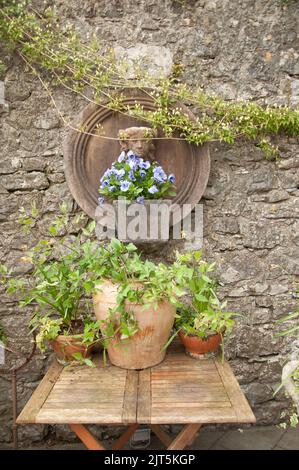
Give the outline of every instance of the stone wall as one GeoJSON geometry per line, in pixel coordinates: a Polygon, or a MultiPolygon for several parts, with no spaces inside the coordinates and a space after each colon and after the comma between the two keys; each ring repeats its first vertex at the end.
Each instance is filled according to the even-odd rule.
{"type": "MultiPolygon", "coordinates": [[[[208,259],[217,261],[221,286],[221,295],[229,301],[229,308],[242,314],[227,345],[226,354],[254,410],[259,424],[277,423],[287,403],[283,393],[273,397],[273,392],[279,382],[283,358],[290,348],[290,340],[275,338],[275,320],[293,309],[296,303],[294,292],[299,273],[299,204],[299,171],[298,146],[294,140],[277,139],[282,158],[279,162],[266,161],[260,150],[250,144],[240,142],[232,147],[216,144],[211,145],[212,168],[208,187],[202,201],[204,205],[204,247],[208,259]]],[[[252,99],[296,106],[299,102],[299,82],[298,39],[299,3],[294,0],[284,7],[279,0],[202,0],[196,1],[96,0],[54,0],[61,16],[76,27],[84,39],[94,33],[106,44],[116,47],[117,54],[126,52],[130,57],[142,54],[154,72],[159,67],[169,68],[173,63],[183,66],[184,80],[229,99],[252,99]]],[[[26,273],[29,267],[22,258],[25,249],[37,240],[34,229],[29,235],[22,235],[17,223],[19,207],[29,208],[34,200],[43,216],[38,229],[46,234],[48,222],[58,210],[58,204],[65,200],[73,211],[77,209],[65,182],[61,144],[67,132],[42,87],[16,56],[9,58],[1,54],[8,66],[5,78],[5,106],[0,106],[1,135],[0,184],[1,261],[15,267],[17,273],[26,273]]],[[[20,310],[12,300],[3,295],[0,307],[0,320],[7,328],[10,335],[25,339],[30,311],[20,310]]],[[[49,359],[37,354],[19,377],[19,407],[23,406],[40,380],[49,363],[49,359]]],[[[9,442],[11,437],[10,383],[0,377],[0,441],[9,442]]],[[[48,434],[67,439],[69,435],[63,427],[23,426],[19,437],[25,442],[41,441],[48,434]]],[[[64,114],[76,115],[86,103],[63,90],[56,90],[53,97],[64,114]]],[[[163,258],[169,260],[171,248],[166,246],[163,258]]],[[[43,1],[34,1],[36,8],[42,7],[43,1]]]]}

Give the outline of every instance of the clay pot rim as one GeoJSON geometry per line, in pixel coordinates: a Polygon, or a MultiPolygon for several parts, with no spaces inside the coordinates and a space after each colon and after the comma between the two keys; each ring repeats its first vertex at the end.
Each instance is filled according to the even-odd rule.
{"type": "MultiPolygon", "coordinates": [[[[155,303],[159,304],[168,303],[172,305],[170,301],[165,298],[166,299],[162,299],[155,301],[157,302],[149,302],[151,305],[155,303]]],[[[121,285],[121,282],[117,282],[107,279],[105,279],[102,284],[106,282],[111,284],[116,287],[117,286],[121,285]]],[[[141,306],[145,305],[145,304],[137,302],[131,302],[126,300],[126,304],[133,306],[141,306]]],[[[93,298],[98,295],[104,292],[100,290],[100,286],[99,284],[99,289],[94,292],[93,294],[93,298]]],[[[143,281],[133,281],[132,285],[136,284],[140,284],[140,290],[144,284],[143,281]]],[[[115,307],[115,302],[107,301],[105,299],[105,304],[110,305],[114,305],[115,307]]],[[[99,302],[95,302],[95,303],[99,303],[100,301],[99,302]]]]}
{"type": "Polygon", "coordinates": [[[223,336],[225,331],[212,332],[207,336],[201,337],[195,334],[191,334],[182,329],[181,328],[178,332],[178,334],[183,336],[192,338],[196,338],[202,341],[206,341],[208,340],[212,337],[220,335],[222,338],[223,336]]]}
{"type": "MultiPolygon", "coordinates": [[[[76,336],[80,336],[78,335],[66,335],[60,334],[54,339],[49,342],[51,343],[55,341],[62,343],[81,345],[87,347],[89,347],[81,341],[79,337],[76,336]]],[[[82,336],[83,336],[83,332],[82,334],[79,335],[82,336]]]]}

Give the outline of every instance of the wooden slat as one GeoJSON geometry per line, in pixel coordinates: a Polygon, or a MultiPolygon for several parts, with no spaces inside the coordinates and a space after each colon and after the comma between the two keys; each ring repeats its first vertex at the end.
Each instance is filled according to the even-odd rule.
{"type": "Polygon", "coordinates": [[[214,360],[212,359],[207,359],[197,360],[193,358],[183,355],[184,354],[181,355],[177,354],[179,355],[166,356],[166,359],[161,363],[156,366],[152,367],[153,372],[154,371],[159,370],[160,367],[166,367],[171,364],[172,365],[176,364],[177,365],[188,364],[191,368],[206,369],[213,368],[214,366],[214,360]]]}
{"type": "Polygon", "coordinates": [[[102,374],[97,375],[95,374],[80,374],[73,376],[75,375],[62,375],[61,379],[60,379],[62,383],[71,383],[78,382],[78,380],[87,381],[106,381],[110,377],[111,382],[114,382],[122,378],[123,378],[127,377],[122,369],[121,373],[115,374],[111,374],[111,376],[106,372],[102,374]]]}
{"type": "Polygon", "coordinates": [[[150,423],[151,413],[151,369],[146,369],[139,372],[138,400],[138,407],[137,422],[144,424],[150,423]]]}
{"type": "Polygon", "coordinates": [[[36,418],[41,408],[48,396],[63,368],[56,360],[50,367],[44,377],[31,397],[27,404],[22,411],[17,419],[17,424],[28,423],[33,423],[37,422],[36,418]]]}
{"type": "MultiPolygon", "coordinates": [[[[198,381],[200,374],[201,373],[197,370],[199,369],[189,370],[186,367],[186,370],[178,371],[158,371],[152,372],[152,380],[159,380],[164,378],[165,379],[169,380],[176,379],[174,380],[181,379],[196,378],[198,381]]],[[[217,370],[215,368],[215,374],[217,374],[217,370]]]]}
{"type": "Polygon", "coordinates": [[[159,384],[152,383],[152,392],[158,395],[160,394],[165,395],[165,389],[169,394],[173,393],[177,395],[180,389],[181,393],[195,393],[200,394],[201,392],[206,393],[210,393],[225,392],[223,384],[215,383],[198,384],[194,382],[189,382],[183,385],[178,382],[173,381],[173,382],[164,383],[163,385],[159,384]]]}
{"type": "Polygon", "coordinates": [[[108,394],[110,393],[103,394],[89,393],[87,394],[82,391],[81,395],[77,394],[71,394],[69,397],[65,394],[59,394],[53,395],[47,400],[47,404],[54,403],[63,403],[67,402],[67,403],[71,402],[76,403],[85,403],[88,408],[88,403],[97,401],[100,403],[114,403],[118,401],[123,402],[123,393],[116,393],[108,394]]]}
{"type": "Polygon", "coordinates": [[[169,396],[166,389],[164,396],[156,396],[152,395],[152,404],[157,403],[162,403],[160,404],[167,403],[182,403],[187,401],[195,404],[197,403],[206,402],[207,407],[210,402],[223,402],[227,401],[228,403],[227,397],[225,393],[219,394],[218,396],[209,394],[210,393],[203,394],[196,396],[193,394],[184,394],[182,397],[178,394],[169,396]]]}
{"type": "Polygon", "coordinates": [[[183,379],[179,379],[175,380],[175,378],[174,378],[170,380],[164,379],[158,380],[156,379],[152,381],[152,386],[156,388],[158,388],[172,386],[176,384],[181,387],[187,387],[191,384],[192,385],[202,387],[200,386],[211,385],[221,385],[223,388],[223,384],[220,378],[217,373],[217,376],[212,377],[208,379],[203,380],[202,378],[197,379],[199,380],[193,378],[189,378],[184,381],[183,379]]]}
{"type": "Polygon", "coordinates": [[[256,419],[232,371],[229,365],[226,361],[222,362],[220,357],[214,360],[230,400],[235,410],[237,418],[237,422],[243,423],[255,423],[256,419]]]}
{"type": "Polygon", "coordinates": [[[48,401],[43,405],[42,410],[83,410],[87,408],[93,410],[115,410],[121,412],[123,405],[123,399],[114,402],[110,401],[90,402],[79,402],[75,403],[66,401],[66,399],[64,396],[64,401],[56,402],[50,402],[48,401]]]}
{"type": "Polygon", "coordinates": [[[124,374],[125,370],[113,366],[106,368],[95,368],[97,367],[92,368],[84,366],[83,367],[79,366],[79,367],[73,369],[65,368],[64,368],[62,376],[62,378],[74,378],[79,376],[98,377],[104,377],[105,375],[113,377],[114,376],[119,376],[124,374]]]}
{"type": "Polygon", "coordinates": [[[127,377],[125,387],[123,403],[122,421],[124,424],[135,423],[137,422],[137,405],[138,383],[138,372],[134,370],[127,370],[127,377]]]}
{"type": "Polygon", "coordinates": [[[216,408],[212,406],[188,408],[177,408],[174,403],[171,410],[161,404],[160,408],[156,407],[152,408],[151,419],[151,424],[177,424],[200,423],[234,423],[238,422],[235,411],[232,407],[222,407],[216,408]]]}
{"type": "Polygon", "coordinates": [[[175,402],[162,402],[164,403],[158,402],[153,402],[152,404],[152,408],[154,411],[157,407],[159,410],[162,406],[164,410],[166,408],[172,409],[173,408],[179,409],[177,408],[191,408],[195,410],[203,409],[208,407],[211,408],[213,407],[218,408],[230,408],[232,407],[230,402],[228,401],[212,401],[208,400],[210,401],[204,401],[192,403],[188,402],[182,402],[178,403],[177,401],[175,402]]]}
{"type": "Polygon", "coordinates": [[[172,367],[169,365],[158,370],[154,371],[154,374],[158,375],[161,373],[172,372],[177,374],[186,372],[187,366],[189,371],[194,372],[201,378],[216,376],[218,376],[218,373],[216,367],[208,369],[195,368],[195,367],[190,368],[185,364],[179,365],[181,366],[176,365],[172,367]]]}
{"type": "Polygon", "coordinates": [[[62,375],[61,380],[62,383],[72,383],[77,382],[80,380],[84,381],[84,380],[89,382],[92,381],[104,381],[108,379],[110,377],[111,382],[115,382],[121,378],[125,377],[125,371],[121,369],[121,373],[114,373],[110,375],[105,370],[105,373],[101,374],[99,370],[99,374],[85,373],[78,374],[74,375],[64,374],[62,375]]]}
{"type": "Polygon", "coordinates": [[[37,423],[60,424],[73,423],[86,424],[90,423],[97,424],[122,424],[122,414],[123,410],[118,407],[114,409],[97,410],[88,408],[82,409],[78,412],[78,409],[59,409],[61,410],[42,409],[38,414],[35,421],[37,423]]]}
{"type": "Polygon", "coordinates": [[[216,401],[229,401],[227,394],[223,386],[219,386],[218,384],[207,384],[206,388],[203,386],[199,386],[179,387],[176,383],[171,386],[165,386],[164,391],[162,387],[155,388],[157,387],[152,386],[152,402],[185,402],[216,401]]]}

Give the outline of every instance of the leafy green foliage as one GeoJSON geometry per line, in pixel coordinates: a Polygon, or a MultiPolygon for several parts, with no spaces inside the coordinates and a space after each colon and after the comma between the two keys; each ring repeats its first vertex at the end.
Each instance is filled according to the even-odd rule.
{"type": "Polygon", "coordinates": [[[36,343],[41,352],[44,352],[46,349],[46,342],[49,341],[55,340],[60,333],[61,332],[62,320],[61,318],[54,319],[47,317],[49,316],[42,317],[35,315],[30,324],[33,328],[32,329],[33,332],[38,327],[38,332],[35,338],[36,343]]]}
{"type": "MultiPolygon", "coordinates": [[[[16,278],[12,270],[3,265],[0,266],[0,282],[6,286],[6,293],[17,296],[21,308],[32,305],[34,312],[29,324],[31,331],[36,333],[36,343],[41,351],[45,351],[46,343],[54,339],[60,334],[75,335],[86,345],[92,344],[100,339],[99,330],[99,324],[91,319],[91,298],[86,298],[85,294],[88,283],[88,254],[91,243],[87,238],[85,245],[82,241],[93,232],[95,224],[92,222],[70,241],[68,236],[61,236],[60,232],[69,226],[69,216],[63,203],[60,207],[61,215],[57,217],[49,227],[49,238],[41,239],[23,258],[32,265],[32,271],[29,276],[16,278]],[[81,324],[81,331],[79,335],[77,329],[77,324],[81,324]]],[[[22,209],[20,222],[26,233],[29,227],[35,226],[38,222],[39,216],[37,208],[34,204],[29,213],[22,209]]],[[[79,224],[83,217],[79,216],[76,220],[79,224]]]]}
{"type": "Polygon", "coordinates": [[[80,353],[74,353],[73,356],[76,361],[86,365],[90,367],[96,367],[96,366],[92,360],[88,358],[86,358],[80,353]]]}
{"type": "Polygon", "coordinates": [[[277,324],[283,324],[292,320],[297,320],[297,323],[293,324],[286,329],[277,334],[277,336],[281,336],[292,335],[297,334],[299,338],[299,309],[294,312],[287,315],[277,321],[277,324]]]}
{"type": "MultiPolygon", "coordinates": [[[[138,325],[133,314],[127,307],[128,302],[139,303],[145,306],[154,304],[158,308],[158,301],[167,300],[178,306],[178,299],[185,292],[176,284],[174,268],[163,263],[156,264],[147,260],[143,261],[132,243],[125,245],[115,238],[107,245],[101,245],[93,236],[95,221],[80,229],[76,237],[60,236],[69,225],[69,216],[64,206],[61,206],[61,215],[48,227],[50,239],[41,239],[36,246],[27,253],[26,259],[32,266],[31,274],[22,278],[15,278],[12,270],[8,270],[5,266],[0,266],[1,280],[7,285],[7,293],[15,295],[19,298],[21,308],[30,305],[35,309],[30,324],[31,330],[36,332],[37,346],[44,352],[47,342],[52,340],[60,334],[77,335],[74,326],[79,320],[85,325],[80,337],[84,344],[90,344],[99,339],[98,332],[100,327],[105,331],[104,344],[107,347],[108,341],[116,335],[123,341],[138,332],[138,325]],[[116,308],[110,310],[110,319],[104,323],[93,322],[91,318],[91,297],[99,284],[107,279],[119,284],[116,308]]],[[[34,225],[39,219],[34,207],[28,215],[25,210],[22,215],[22,221],[31,217],[34,211],[34,225]]],[[[28,225],[22,224],[27,231],[28,225]]]]}
{"type": "Polygon", "coordinates": [[[220,333],[223,335],[231,330],[234,324],[233,316],[237,314],[223,310],[226,308],[226,302],[221,303],[216,294],[217,283],[209,274],[214,270],[215,264],[201,260],[202,251],[197,251],[181,254],[177,254],[177,263],[176,268],[184,266],[188,269],[187,277],[188,283],[187,291],[191,300],[189,306],[182,306],[177,314],[176,325],[177,330],[183,330],[186,334],[198,336],[205,339],[211,334],[220,333]]]}
{"type": "Polygon", "coordinates": [[[184,291],[178,286],[174,278],[175,274],[172,266],[168,266],[163,263],[156,264],[147,260],[142,260],[135,246],[131,243],[126,245],[122,243],[117,239],[113,239],[108,245],[97,246],[91,257],[90,252],[86,254],[88,261],[89,281],[86,285],[88,293],[105,280],[109,280],[118,284],[117,304],[115,308],[111,309],[109,319],[102,323],[105,331],[106,347],[110,339],[117,336],[119,339],[124,340],[135,334],[138,330],[138,325],[134,316],[128,307],[129,303],[138,303],[146,307],[153,304],[158,308],[158,302],[165,300],[179,306],[179,297],[183,295],[184,291]]]}
{"type": "MultiPolygon", "coordinates": [[[[227,332],[233,327],[232,313],[224,312],[225,303],[220,303],[216,295],[216,282],[209,276],[215,266],[201,260],[201,252],[177,253],[175,262],[171,265],[143,260],[132,243],[125,244],[114,238],[107,244],[101,244],[93,238],[95,221],[81,228],[76,236],[61,235],[68,228],[70,218],[66,207],[61,205],[61,214],[49,227],[50,239],[41,239],[27,255],[27,259],[33,266],[30,276],[15,278],[12,271],[0,265],[1,280],[7,284],[7,292],[19,296],[21,308],[31,304],[35,310],[30,323],[31,330],[36,332],[37,346],[44,352],[47,343],[61,334],[76,336],[83,344],[89,345],[100,340],[99,329],[103,332],[102,342],[106,349],[111,339],[116,338],[125,341],[138,331],[139,327],[133,312],[129,309],[131,303],[158,308],[161,301],[168,301],[178,307],[177,327],[187,332],[204,337],[214,331],[227,332]],[[117,302],[115,307],[110,309],[108,320],[94,323],[91,312],[91,297],[107,279],[118,285],[117,302]],[[185,306],[181,299],[187,293],[192,299],[189,306],[185,306]],[[79,321],[82,325],[82,331],[75,331],[79,321]]],[[[38,212],[34,206],[28,217],[24,211],[22,220],[33,215],[35,225],[38,219],[38,212]]],[[[81,216],[76,221],[81,222],[81,216]]],[[[27,231],[27,224],[23,225],[27,231]]]]}
{"type": "MultiPolygon", "coordinates": [[[[217,97],[206,95],[202,89],[194,89],[179,81],[176,73],[172,78],[155,79],[136,67],[136,79],[127,78],[128,65],[125,61],[118,63],[111,52],[105,52],[95,38],[85,45],[72,27],[60,25],[60,20],[53,9],[47,8],[41,16],[27,6],[27,2],[22,2],[11,0],[2,0],[0,7],[0,39],[8,49],[17,51],[28,67],[39,79],[58,110],[50,90],[52,86],[61,86],[95,103],[104,102],[105,107],[129,116],[146,121],[155,129],[161,128],[167,138],[184,139],[197,145],[213,141],[220,141],[232,144],[241,137],[251,140],[264,150],[267,157],[277,155],[277,149],[269,140],[269,136],[282,134],[295,137],[299,135],[299,112],[286,107],[260,105],[250,102],[227,102],[217,97]],[[121,89],[135,87],[145,90],[152,99],[155,106],[155,111],[145,110],[140,104],[132,105],[124,105],[121,89]],[[179,100],[198,109],[198,119],[192,120],[178,104],[179,100]],[[94,93],[90,99],[90,91],[94,93]]],[[[67,125],[69,120],[60,113],[61,118],[67,125]]],[[[97,135],[101,134],[101,129],[96,129],[97,135]]],[[[84,132],[84,128],[77,131],[84,132]]]]}

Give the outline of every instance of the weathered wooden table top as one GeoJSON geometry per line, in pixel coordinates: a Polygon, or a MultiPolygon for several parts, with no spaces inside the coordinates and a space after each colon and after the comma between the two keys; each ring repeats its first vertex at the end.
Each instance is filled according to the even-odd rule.
{"type": "Polygon", "coordinates": [[[54,362],[19,416],[16,423],[40,423],[57,424],[61,423],[126,424],[135,423],[146,424],[197,423],[255,423],[255,418],[247,401],[230,367],[226,361],[222,363],[220,358],[196,360],[186,355],[180,344],[175,344],[169,351],[161,364],[141,371],[124,370],[108,364],[104,366],[100,357],[96,358],[97,368],[91,368],[86,366],[64,367],[54,362]]]}

